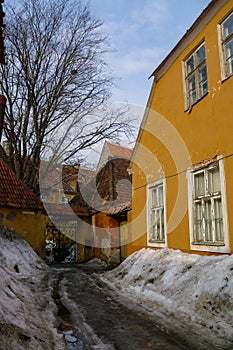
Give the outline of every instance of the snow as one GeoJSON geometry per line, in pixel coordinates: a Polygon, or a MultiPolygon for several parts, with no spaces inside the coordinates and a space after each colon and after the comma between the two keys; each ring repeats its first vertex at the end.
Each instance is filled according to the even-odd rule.
{"type": "Polygon", "coordinates": [[[184,253],[178,250],[174,250],[166,248],[158,250],[154,250],[149,248],[144,248],[134,253],[130,256],[118,267],[112,271],[108,271],[102,275],[101,279],[120,295],[131,300],[129,304],[133,307],[135,302],[152,315],[162,317],[165,325],[169,328],[175,325],[201,337],[209,343],[220,349],[233,349],[233,256],[205,256],[184,253]]]}
{"type": "Polygon", "coordinates": [[[59,350],[64,348],[62,334],[58,334],[55,326],[54,305],[49,295],[51,294],[48,287],[48,281],[46,281],[46,275],[48,268],[45,264],[25,241],[11,231],[1,226],[0,231],[0,326],[1,330],[0,335],[0,348],[6,350],[11,350],[34,349],[40,350],[49,348],[59,350]]]}
{"type": "MultiPolygon", "coordinates": [[[[0,226],[0,333],[0,349],[9,350],[62,350],[66,349],[73,350],[80,350],[84,349],[84,343],[74,335],[73,330],[67,330],[63,332],[58,332],[57,328],[58,324],[56,319],[57,307],[53,299],[54,278],[56,279],[56,272],[51,270],[26,242],[12,231],[0,226]]],[[[92,348],[102,350],[114,350],[110,344],[104,344],[101,339],[97,336],[89,325],[83,319],[82,326],[79,325],[86,337],[92,340],[93,344],[92,348]]],[[[86,264],[91,265],[96,271],[106,269],[106,264],[97,258],[86,264]]],[[[66,296],[65,291],[61,290],[62,298],[69,308],[79,314],[78,306],[73,304],[66,296]]],[[[81,314],[79,318],[84,318],[81,314]]]]}
{"type": "MultiPolygon", "coordinates": [[[[156,250],[145,248],[134,253],[116,268],[100,274],[107,267],[97,258],[86,264],[88,272],[91,264],[98,273],[95,276],[103,281],[110,291],[119,301],[136,310],[147,313],[161,323],[165,330],[176,330],[195,342],[198,338],[200,342],[198,349],[233,349],[233,255],[211,256],[205,256],[184,253],[178,250],[164,249],[156,250]]],[[[0,349],[13,350],[36,349],[40,350],[47,349],[61,350],[66,348],[73,349],[83,349],[83,342],[79,339],[75,339],[75,335],[69,330],[64,334],[67,344],[64,343],[63,335],[57,331],[56,308],[52,295],[54,281],[49,268],[23,239],[1,226],[0,233],[0,349]]],[[[84,321],[81,329],[89,338],[93,338],[94,349],[113,349],[112,345],[104,344],[84,321]]],[[[66,295],[65,290],[61,290],[62,298],[66,305],[78,315],[80,311],[77,305],[73,305],[66,295]]]]}

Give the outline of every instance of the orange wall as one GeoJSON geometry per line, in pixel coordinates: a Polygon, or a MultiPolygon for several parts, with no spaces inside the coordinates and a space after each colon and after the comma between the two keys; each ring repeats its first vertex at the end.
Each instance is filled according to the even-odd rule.
{"type": "Polygon", "coordinates": [[[114,247],[119,246],[119,222],[116,220],[110,217],[103,212],[102,212],[95,214],[94,226],[95,234],[98,240],[98,247],[99,247],[103,246],[101,244],[102,238],[109,237],[111,237],[111,245],[114,247]],[[109,235],[110,230],[111,231],[111,235],[109,235]]]}

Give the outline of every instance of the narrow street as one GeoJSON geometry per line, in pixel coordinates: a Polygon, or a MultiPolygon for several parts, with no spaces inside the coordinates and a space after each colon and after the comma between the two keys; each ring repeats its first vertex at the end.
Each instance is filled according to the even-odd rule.
{"type": "Polygon", "coordinates": [[[57,318],[59,331],[63,333],[66,341],[67,349],[71,350],[102,349],[108,350],[113,349],[120,350],[165,349],[169,350],[186,349],[193,349],[190,345],[185,344],[176,334],[165,329],[148,316],[125,306],[120,303],[109,293],[107,288],[98,278],[98,268],[93,274],[93,267],[84,264],[71,267],[61,267],[53,268],[53,298],[57,304],[58,310],[57,318]]]}

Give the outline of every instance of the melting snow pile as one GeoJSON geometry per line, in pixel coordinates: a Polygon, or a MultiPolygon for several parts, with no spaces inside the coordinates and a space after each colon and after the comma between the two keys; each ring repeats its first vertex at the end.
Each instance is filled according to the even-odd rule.
{"type": "Polygon", "coordinates": [[[61,335],[58,335],[54,326],[55,322],[53,313],[54,305],[50,305],[51,301],[49,297],[48,282],[47,275],[48,269],[45,264],[25,241],[1,225],[0,230],[0,349],[8,350],[37,349],[35,350],[48,349],[63,349],[62,344],[61,335]]]}
{"type": "Polygon", "coordinates": [[[118,268],[103,275],[102,279],[121,294],[124,294],[134,300],[152,313],[161,315],[166,323],[176,325],[180,324],[187,329],[190,329],[193,334],[199,334],[205,339],[212,342],[218,349],[233,349],[233,256],[201,256],[194,254],[187,254],[177,250],[168,249],[154,250],[148,248],[136,252],[127,258],[118,268]]]}

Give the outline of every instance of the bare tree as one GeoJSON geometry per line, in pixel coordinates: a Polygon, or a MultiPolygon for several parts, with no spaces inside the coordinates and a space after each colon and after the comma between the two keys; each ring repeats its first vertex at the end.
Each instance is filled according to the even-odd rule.
{"type": "Polygon", "coordinates": [[[101,21],[92,18],[88,6],[83,4],[81,0],[20,0],[15,7],[10,7],[9,1],[6,7],[6,45],[8,62],[7,66],[1,68],[1,88],[7,99],[4,133],[8,142],[9,164],[19,177],[35,190],[40,160],[45,147],[49,144],[54,153],[61,152],[65,161],[104,138],[116,137],[119,132],[130,131],[129,120],[125,120],[122,110],[113,113],[104,108],[101,113],[95,111],[101,106],[108,101],[113,80],[103,59],[105,54],[109,49],[106,37],[101,31],[101,21]]]}

